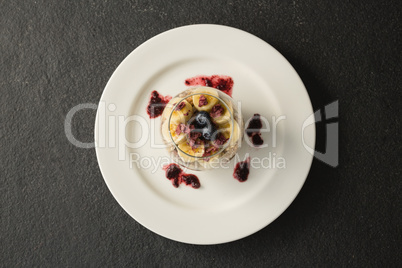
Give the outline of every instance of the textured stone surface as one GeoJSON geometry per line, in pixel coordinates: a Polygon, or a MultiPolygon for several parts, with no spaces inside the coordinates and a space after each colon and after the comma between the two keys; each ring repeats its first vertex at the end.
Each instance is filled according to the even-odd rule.
{"type": "MultiPolygon", "coordinates": [[[[208,1],[148,1],[38,1],[0,1],[0,136],[1,164],[0,168],[1,228],[0,266],[82,267],[151,265],[166,266],[186,265],[205,266],[328,266],[394,266],[401,263],[401,137],[401,10],[396,1],[361,1],[355,4],[313,0],[305,1],[222,1],[216,5],[208,1]],[[335,169],[316,161],[300,194],[286,212],[270,225],[252,236],[227,244],[212,246],[193,246],[170,241],[147,230],[128,216],[110,194],[99,171],[94,149],[79,149],[70,144],[64,134],[64,118],[72,107],[81,103],[97,103],[105,85],[118,64],[136,47],[156,34],[175,27],[196,23],[215,23],[236,27],[256,35],[271,44],[291,62],[306,85],[315,109],[338,99],[340,107],[340,166],[335,169]]],[[[74,135],[82,141],[92,141],[95,110],[78,113],[73,122],[74,135]]],[[[318,124],[318,149],[324,149],[325,124],[318,124]]]]}

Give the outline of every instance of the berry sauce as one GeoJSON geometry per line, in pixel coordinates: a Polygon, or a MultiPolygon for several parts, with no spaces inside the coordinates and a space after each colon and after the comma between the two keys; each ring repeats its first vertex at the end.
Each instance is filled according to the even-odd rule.
{"type": "Polygon", "coordinates": [[[256,147],[263,145],[264,142],[261,136],[261,133],[255,133],[251,136],[251,140],[254,146],[258,146],[256,147]]]}
{"type": "Polygon", "coordinates": [[[210,87],[215,88],[222,91],[227,94],[227,95],[232,96],[233,88],[233,83],[234,85],[233,79],[229,76],[221,75],[217,75],[207,76],[201,75],[195,77],[189,78],[185,80],[185,85],[190,86],[197,86],[197,85],[210,87]]]}
{"type": "Polygon", "coordinates": [[[201,187],[198,177],[192,174],[187,174],[183,173],[181,176],[181,182],[185,183],[187,185],[191,185],[191,187],[197,189],[201,187]]]}
{"type": "Polygon", "coordinates": [[[190,186],[195,189],[199,189],[201,185],[199,180],[197,176],[193,174],[188,174],[184,173],[182,169],[176,164],[172,163],[164,167],[166,178],[170,180],[175,188],[178,188],[181,183],[183,183],[186,185],[190,186]]]}
{"type": "Polygon", "coordinates": [[[246,130],[247,135],[250,137],[251,137],[254,132],[259,132],[259,131],[262,127],[262,122],[260,118],[260,114],[254,114],[254,115],[251,119],[246,130]]]}
{"type": "Polygon", "coordinates": [[[166,96],[165,97],[156,91],[152,91],[149,103],[146,109],[148,114],[151,119],[160,116],[163,112],[164,109],[166,105],[171,99],[172,97],[168,95],[166,96]]]}
{"type": "Polygon", "coordinates": [[[262,122],[260,118],[260,114],[254,114],[254,115],[251,119],[246,130],[246,133],[251,139],[252,144],[257,147],[262,145],[264,142],[261,136],[260,130],[262,127],[262,122]]]}
{"type": "Polygon", "coordinates": [[[238,162],[235,167],[233,175],[233,177],[239,181],[239,182],[243,182],[247,180],[248,178],[250,167],[250,157],[249,157],[244,161],[238,162]]]}

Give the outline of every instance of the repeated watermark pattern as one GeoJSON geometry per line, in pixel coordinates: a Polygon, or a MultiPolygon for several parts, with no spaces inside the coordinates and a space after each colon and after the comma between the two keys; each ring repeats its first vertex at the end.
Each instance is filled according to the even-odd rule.
{"type": "MultiPolygon", "coordinates": [[[[107,115],[107,111],[112,112],[116,111],[116,105],[112,103],[108,104],[102,101],[99,105],[92,103],[85,103],[74,106],[67,114],[64,123],[65,134],[70,143],[80,148],[94,148],[95,146],[99,148],[118,148],[118,161],[125,161],[128,154],[130,168],[136,167],[138,168],[149,169],[154,172],[163,166],[172,162],[171,157],[146,157],[136,153],[131,153],[127,154],[126,148],[136,149],[146,145],[149,141],[151,149],[162,149],[167,146],[163,143],[157,143],[154,135],[160,128],[156,120],[150,120],[139,115],[132,115],[128,117],[121,115],[107,115]],[[72,127],[72,121],[75,114],[86,109],[90,109],[97,110],[97,121],[98,132],[97,139],[93,142],[83,142],[76,139],[73,134],[72,127]],[[134,142],[128,140],[126,136],[126,129],[129,123],[135,123],[141,134],[139,139],[134,142]]],[[[322,121],[322,112],[324,115],[324,119],[331,119],[338,118],[338,101],[335,101],[316,111],[305,119],[301,131],[301,139],[304,149],[316,158],[332,167],[337,167],[339,162],[339,149],[338,122],[326,123],[326,148],[325,152],[320,152],[310,147],[305,143],[304,134],[306,128],[311,125],[322,121]]],[[[271,116],[270,120],[263,116],[259,116],[263,123],[263,127],[259,132],[270,132],[272,140],[258,147],[263,148],[268,147],[268,143],[274,149],[277,145],[277,131],[280,126],[281,121],[286,120],[286,115],[279,116],[271,116]]],[[[250,158],[250,165],[254,168],[274,168],[281,169],[286,168],[286,159],[273,153],[269,152],[268,156],[264,157],[254,157],[250,158]]],[[[209,163],[212,167],[229,168],[228,162],[216,161],[216,163],[209,163]]],[[[243,161],[236,153],[235,162],[243,161]]],[[[247,145],[253,147],[252,143],[246,138],[247,145]]]]}

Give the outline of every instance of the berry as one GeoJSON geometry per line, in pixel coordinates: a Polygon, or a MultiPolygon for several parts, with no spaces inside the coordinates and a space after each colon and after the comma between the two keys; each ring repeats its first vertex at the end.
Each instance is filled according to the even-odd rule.
{"type": "Polygon", "coordinates": [[[262,127],[262,122],[260,118],[260,114],[254,114],[254,115],[250,121],[246,130],[247,135],[250,137],[252,136],[254,132],[259,132],[259,128],[260,130],[262,127]]]}
{"type": "Polygon", "coordinates": [[[166,105],[170,100],[171,98],[170,96],[166,96],[164,97],[156,91],[152,91],[150,99],[146,109],[147,109],[147,112],[150,117],[151,118],[155,118],[161,115],[166,105]]]}
{"type": "Polygon", "coordinates": [[[183,102],[181,102],[175,107],[175,111],[179,111],[185,107],[187,105],[183,102]]]}
{"type": "Polygon", "coordinates": [[[214,145],[219,148],[226,143],[228,139],[226,139],[222,133],[217,133],[216,137],[214,141],[214,145]]]}
{"type": "Polygon", "coordinates": [[[233,177],[239,181],[239,182],[243,182],[247,180],[249,174],[250,166],[250,158],[248,157],[245,161],[239,162],[236,165],[233,175],[233,177]]]}
{"type": "Polygon", "coordinates": [[[203,128],[202,131],[202,135],[203,139],[208,141],[215,140],[216,136],[216,130],[215,126],[211,124],[212,125],[203,128]]]}
{"type": "Polygon", "coordinates": [[[181,176],[182,180],[186,185],[190,185],[194,188],[196,189],[200,187],[200,183],[198,177],[192,174],[186,174],[181,176]]]}
{"type": "Polygon", "coordinates": [[[251,137],[253,145],[256,146],[261,146],[264,142],[261,136],[261,133],[253,133],[252,138],[251,137]]]}
{"type": "Polygon", "coordinates": [[[223,112],[224,114],[224,109],[220,104],[216,104],[212,109],[210,115],[210,116],[214,118],[222,116],[223,112]]]}
{"type": "Polygon", "coordinates": [[[206,126],[211,125],[211,119],[209,113],[204,111],[202,111],[198,113],[197,114],[195,117],[195,121],[196,127],[200,127],[201,128],[206,126]]]}
{"type": "Polygon", "coordinates": [[[204,106],[208,104],[208,101],[204,95],[201,95],[199,99],[199,105],[198,103],[199,107],[200,107],[204,106]]]}
{"type": "Polygon", "coordinates": [[[166,169],[166,177],[169,179],[174,179],[178,178],[180,174],[182,171],[180,167],[176,164],[170,164],[166,169]]]}

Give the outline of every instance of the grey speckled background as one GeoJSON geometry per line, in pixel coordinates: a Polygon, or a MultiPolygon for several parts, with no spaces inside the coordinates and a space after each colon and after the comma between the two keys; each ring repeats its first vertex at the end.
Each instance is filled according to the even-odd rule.
{"type": "MultiPolygon", "coordinates": [[[[56,266],[80,267],[85,266],[175,266],[180,265],[213,266],[395,266],[402,264],[401,253],[401,107],[401,10],[396,1],[315,1],[222,1],[214,5],[207,1],[78,1],[38,1],[0,1],[0,83],[1,87],[0,110],[0,159],[1,236],[0,259],[1,267],[56,266]],[[197,23],[211,23],[228,25],[250,32],[271,44],[285,56],[299,73],[307,88],[315,109],[339,99],[340,117],[340,166],[335,169],[315,160],[303,189],[289,209],[272,224],[253,235],[235,242],[213,246],[193,246],[170,241],[147,230],[128,216],[110,194],[99,171],[94,149],[79,149],[70,144],[64,134],[64,118],[71,108],[80,103],[97,103],[111,74],[123,59],[140,44],[157,34],[175,27],[197,23]]],[[[94,110],[78,113],[73,122],[74,133],[80,141],[93,141],[94,110]]],[[[325,126],[318,124],[318,150],[324,149],[325,126]]]]}

